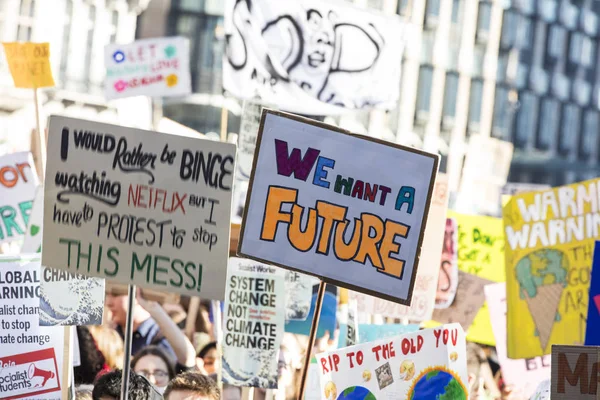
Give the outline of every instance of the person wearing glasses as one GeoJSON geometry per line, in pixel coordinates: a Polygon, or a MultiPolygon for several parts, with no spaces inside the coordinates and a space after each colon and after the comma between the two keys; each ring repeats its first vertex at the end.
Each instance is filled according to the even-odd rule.
{"type": "Polygon", "coordinates": [[[169,382],[176,376],[175,369],[168,356],[163,349],[157,346],[148,346],[139,351],[131,361],[131,369],[137,374],[143,376],[155,386],[159,392],[163,392],[169,382]]]}

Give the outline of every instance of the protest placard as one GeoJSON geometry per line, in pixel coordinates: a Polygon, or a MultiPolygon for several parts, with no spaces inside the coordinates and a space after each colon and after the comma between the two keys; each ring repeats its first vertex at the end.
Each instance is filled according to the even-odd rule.
{"type": "Polygon", "coordinates": [[[357,309],[357,304],[356,300],[350,300],[348,304],[348,316],[346,338],[346,346],[352,346],[359,343],[359,336],[357,309]]]}
{"type": "Polygon", "coordinates": [[[201,293],[204,298],[223,299],[229,241],[232,174],[234,170],[235,146],[231,144],[164,134],[81,120],[51,116],[49,126],[47,177],[45,188],[42,264],[48,267],[95,277],[108,278],[122,283],[195,296],[201,293]]]}
{"type": "MultiPolygon", "coordinates": [[[[358,324],[357,328],[360,333],[357,344],[367,343],[382,339],[401,335],[418,331],[420,327],[416,324],[358,324]]],[[[347,324],[340,324],[340,333],[338,341],[338,348],[341,348],[349,346],[346,339],[347,333],[347,324]]]]}
{"type": "MultiPolygon", "coordinates": [[[[42,266],[40,270],[40,296],[39,322],[41,326],[47,326],[62,325],[66,326],[79,325],[98,325],[102,323],[104,304],[105,279],[93,278],[60,270],[53,269],[42,266]]],[[[40,253],[42,242],[44,198],[44,188],[40,185],[37,190],[24,240],[21,249],[21,253],[40,253]]]]}
{"type": "Polygon", "coordinates": [[[0,243],[18,240],[23,238],[27,227],[36,191],[39,181],[35,169],[31,153],[27,152],[17,152],[0,157],[0,216],[0,243]]]}
{"type": "Polygon", "coordinates": [[[410,305],[438,163],[437,155],[368,138],[355,136],[331,126],[288,114],[268,110],[263,113],[246,209],[240,237],[238,253],[247,257],[317,276],[336,285],[410,305]]]}
{"type": "Polygon", "coordinates": [[[310,310],[313,290],[313,286],[318,283],[315,278],[310,276],[293,271],[285,271],[285,293],[286,315],[286,320],[298,320],[303,321],[307,319],[310,310]]]}
{"type": "Polygon", "coordinates": [[[496,343],[496,352],[500,366],[502,370],[502,378],[504,383],[511,388],[511,395],[517,398],[529,399],[531,395],[535,392],[537,386],[542,381],[550,379],[551,357],[548,355],[539,357],[524,359],[509,359],[507,355],[506,304],[506,282],[485,285],[485,293],[496,343]]]}
{"type": "Polygon", "coordinates": [[[550,344],[584,344],[588,306],[588,294],[590,286],[590,272],[594,242],[598,235],[598,226],[600,222],[598,185],[600,180],[590,180],[541,192],[517,194],[504,206],[503,215],[506,240],[506,265],[508,321],[508,357],[513,358],[529,358],[550,353],[550,344]]]}
{"type": "MultiPolygon", "coordinates": [[[[336,313],[338,304],[337,299],[338,288],[332,285],[326,285],[319,321],[316,338],[321,338],[328,334],[331,339],[337,327],[336,313]]],[[[319,285],[312,286],[312,293],[310,306],[310,310],[307,316],[304,320],[287,320],[285,324],[285,332],[302,335],[309,335],[311,329],[312,321],[314,317],[317,297],[317,293],[319,285]]]]}
{"type": "MultiPolygon", "coordinates": [[[[414,321],[423,321],[431,319],[436,295],[436,288],[441,271],[439,265],[439,260],[444,238],[444,220],[446,220],[446,213],[448,201],[448,177],[444,174],[438,173],[436,179],[432,201],[430,207],[416,280],[413,292],[411,306],[406,306],[376,297],[350,291],[350,296],[357,301],[359,312],[374,314],[380,314],[385,317],[398,318],[404,318],[414,321]]],[[[455,263],[453,267],[457,268],[455,263]]]]}
{"type": "Polygon", "coordinates": [[[575,399],[580,400],[597,400],[599,395],[597,390],[598,382],[598,367],[600,364],[600,347],[592,346],[558,345],[552,345],[551,388],[551,393],[550,398],[553,400],[571,400],[575,399]]]}
{"type": "Polygon", "coordinates": [[[52,74],[49,58],[50,54],[49,43],[15,42],[2,43],[5,51],[7,62],[16,88],[34,88],[51,87],[55,85],[52,74]]]}
{"type": "Polygon", "coordinates": [[[279,348],[282,340],[285,317],[284,309],[279,306],[284,296],[284,271],[277,268],[249,260],[230,258],[229,262],[224,310],[223,363],[223,381],[232,385],[264,388],[269,389],[277,388],[278,369],[277,365],[279,348]]]}
{"type": "Polygon", "coordinates": [[[191,93],[191,81],[189,69],[189,39],[182,37],[164,37],[139,40],[129,44],[110,44],[105,46],[104,57],[106,72],[104,86],[106,99],[112,99],[142,95],[154,97],[183,96],[191,93]]]}
{"type": "Polygon", "coordinates": [[[349,347],[316,355],[320,376],[322,398],[327,400],[358,399],[420,399],[459,400],[468,398],[467,380],[466,345],[464,333],[459,324],[451,324],[435,328],[349,347]]]}
{"type": "Polygon", "coordinates": [[[64,331],[62,327],[42,327],[38,326],[40,267],[39,255],[24,255],[17,257],[0,255],[0,347],[0,399],[17,399],[21,398],[47,400],[61,400],[61,387],[66,383],[62,382],[64,331]]]}
{"type": "Polygon", "coordinates": [[[455,299],[458,286],[458,236],[458,228],[456,219],[452,218],[446,218],[445,231],[440,266],[437,289],[435,299],[435,308],[442,309],[449,307],[455,299]]]}
{"type": "Polygon", "coordinates": [[[586,330],[585,341],[584,345],[588,346],[592,345],[596,346],[600,346],[600,241],[596,241],[594,247],[593,262],[591,272],[591,280],[588,299],[588,308],[586,330]]]}
{"type": "Polygon", "coordinates": [[[501,190],[501,196],[506,196],[504,195],[512,196],[516,194],[532,192],[550,189],[550,186],[545,184],[522,183],[514,182],[509,182],[504,185],[501,190]]]}

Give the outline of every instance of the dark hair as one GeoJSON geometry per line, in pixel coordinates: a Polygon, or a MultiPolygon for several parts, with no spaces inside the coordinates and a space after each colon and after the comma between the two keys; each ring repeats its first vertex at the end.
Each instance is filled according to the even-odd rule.
{"type": "Polygon", "coordinates": [[[87,384],[93,384],[99,372],[106,368],[106,360],[103,354],[97,347],[94,339],[87,326],[77,326],[76,331],[78,336],[80,359],[81,357],[81,362],[80,366],[74,368],[74,381],[76,385],[87,384]]]}
{"type": "MultiPolygon", "coordinates": [[[[117,370],[105,374],[98,378],[94,386],[92,394],[93,400],[100,400],[102,397],[114,399],[120,399],[122,379],[122,371],[117,370]]],[[[150,382],[143,377],[136,374],[130,371],[129,381],[128,398],[131,400],[145,400],[160,399],[162,398],[159,393],[155,390],[150,382]]]]}
{"type": "Polygon", "coordinates": [[[196,372],[187,372],[179,375],[168,384],[164,392],[164,399],[168,400],[172,391],[190,391],[198,395],[207,397],[211,400],[221,400],[221,393],[215,381],[208,377],[196,372]]]}
{"type": "Polygon", "coordinates": [[[131,362],[131,366],[132,370],[134,369],[139,360],[143,357],[148,355],[155,356],[161,359],[165,363],[167,367],[167,371],[169,375],[169,380],[173,379],[176,375],[174,366],[172,361],[163,349],[157,346],[147,346],[138,352],[134,357],[131,362]]]}
{"type": "Polygon", "coordinates": [[[199,352],[197,356],[200,358],[204,358],[210,350],[216,349],[216,342],[214,341],[212,342],[210,342],[203,347],[199,352]]]}

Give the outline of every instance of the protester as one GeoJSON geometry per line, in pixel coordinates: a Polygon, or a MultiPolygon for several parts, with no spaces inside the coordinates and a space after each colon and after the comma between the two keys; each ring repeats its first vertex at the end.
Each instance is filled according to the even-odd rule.
{"type": "MultiPolygon", "coordinates": [[[[131,353],[135,355],[146,346],[156,345],[164,349],[171,358],[179,364],[181,370],[194,367],[195,363],[195,351],[190,341],[173,321],[168,314],[158,302],[146,300],[143,296],[143,292],[138,288],[133,310],[133,332],[131,353]]],[[[124,333],[127,315],[128,296],[115,296],[107,294],[105,304],[112,313],[112,321],[116,324],[116,328],[122,338],[124,333]]]]}
{"type": "Polygon", "coordinates": [[[164,400],[221,400],[221,393],[215,381],[208,377],[197,372],[189,372],[179,375],[168,384],[164,394],[164,400]]]}
{"type": "Polygon", "coordinates": [[[169,381],[173,379],[176,375],[174,367],[165,352],[157,346],[148,346],[139,351],[131,362],[131,367],[134,372],[145,377],[156,387],[161,391],[163,391],[169,381]]]}
{"type": "Polygon", "coordinates": [[[220,361],[218,355],[216,343],[214,341],[207,344],[202,348],[198,354],[197,360],[197,364],[200,369],[205,371],[207,375],[215,374],[220,367],[220,361]]]}
{"type": "Polygon", "coordinates": [[[89,385],[80,385],[75,388],[75,400],[93,400],[92,392],[93,390],[93,386],[89,385]]]}
{"type": "MultiPolygon", "coordinates": [[[[93,400],[119,400],[121,397],[122,371],[118,370],[103,375],[96,381],[92,394],[93,400]]],[[[128,396],[128,400],[158,400],[163,399],[161,395],[152,385],[147,379],[132,372],[129,377],[128,396]]]]}
{"type": "MultiPolygon", "coordinates": [[[[111,368],[107,365],[105,356],[99,348],[95,340],[90,331],[89,327],[85,326],[79,326],[76,331],[78,336],[80,359],[80,365],[74,368],[74,382],[78,385],[93,384],[99,374],[103,372],[108,372],[111,368]]],[[[121,340],[118,336],[117,339],[121,340]]]]}
{"type": "Polygon", "coordinates": [[[123,369],[124,351],[124,345],[123,340],[115,330],[105,325],[99,325],[95,326],[94,325],[87,327],[94,340],[97,347],[102,353],[105,359],[106,365],[111,369],[123,369]]]}

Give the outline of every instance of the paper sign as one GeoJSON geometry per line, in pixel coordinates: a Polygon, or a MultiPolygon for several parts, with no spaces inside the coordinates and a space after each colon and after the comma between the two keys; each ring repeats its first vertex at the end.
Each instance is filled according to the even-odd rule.
{"type": "Polygon", "coordinates": [[[524,183],[519,183],[509,182],[502,187],[501,191],[501,195],[507,195],[512,196],[516,194],[532,192],[550,189],[549,185],[542,184],[524,183]]]}
{"type": "Polygon", "coordinates": [[[440,268],[437,288],[435,300],[435,308],[440,309],[448,308],[454,300],[458,286],[458,261],[457,257],[458,241],[458,228],[456,219],[451,218],[447,218],[446,221],[440,268]]]}
{"type": "Polygon", "coordinates": [[[303,321],[307,319],[311,306],[313,287],[317,283],[315,278],[293,271],[285,271],[285,293],[286,315],[286,320],[298,320],[303,321]]]}
{"type": "Polygon", "coordinates": [[[438,156],[409,148],[351,135],[339,129],[311,120],[269,110],[263,113],[250,189],[237,253],[251,258],[317,276],[336,285],[386,298],[406,305],[410,305],[438,163],[438,156]]]}
{"type": "Polygon", "coordinates": [[[8,65],[16,88],[32,88],[51,87],[55,85],[52,74],[49,58],[50,52],[48,43],[14,42],[9,43],[2,43],[4,48],[8,65]]]}
{"type": "Polygon", "coordinates": [[[346,346],[352,346],[360,342],[359,339],[360,336],[359,333],[357,317],[357,307],[356,300],[351,300],[348,304],[348,319],[346,337],[346,346]]]}
{"type": "Polygon", "coordinates": [[[251,175],[253,161],[263,107],[261,103],[253,101],[245,101],[243,107],[238,140],[238,160],[237,169],[240,179],[249,180],[251,175]]]}
{"type": "Polygon", "coordinates": [[[550,375],[551,357],[548,355],[541,357],[514,360],[508,358],[507,353],[506,338],[506,282],[486,285],[484,289],[485,293],[496,343],[496,351],[502,371],[502,377],[505,384],[511,387],[511,394],[517,398],[529,399],[532,394],[536,391],[536,388],[541,381],[550,380],[550,375]]]}
{"type": "Polygon", "coordinates": [[[459,324],[453,324],[344,348],[335,351],[317,354],[320,375],[322,399],[332,400],[353,399],[446,399],[459,400],[468,398],[466,354],[466,343],[464,334],[459,324]]]}
{"type": "Polygon", "coordinates": [[[0,323],[1,327],[0,332],[0,399],[17,399],[21,398],[32,399],[59,400],[61,396],[64,332],[62,327],[38,327],[39,270],[40,264],[38,255],[14,257],[0,255],[0,323]]]}
{"type": "Polygon", "coordinates": [[[229,261],[224,311],[223,362],[223,382],[236,386],[258,387],[268,389],[277,388],[278,367],[277,369],[279,347],[282,340],[285,315],[283,308],[279,306],[284,296],[284,271],[274,267],[247,260],[231,257],[229,261]]]}
{"type": "Polygon", "coordinates": [[[432,201],[430,207],[416,281],[413,291],[412,302],[410,306],[406,306],[379,298],[355,292],[350,292],[350,296],[357,301],[359,312],[374,314],[380,314],[385,317],[398,318],[404,318],[414,321],[423,321],[431,319],[435,298],[436,285],[440,271],[438,265],[444,237],[444,224],[448,200],[448,182],[446,174],[438,173],[436,179],[432,201]]]}
{"type": "MultiPolygon", "coordinates": [[[[337,328],[337,321],[336,317],[337,305],[337,287],[330,285],[326,286],[317,332],[317,338],[323,338],[327,333],[331,339],[334,335],[334,332],[337,328]]],[[[309,336],[315,312],[317,294],[319,285],[314,285],[312,291],[312,296],[309,314],[305,320],[296,320],[286,321],[285,328],[285,332],[309,336]]]]}
{"type": "Polygon", "coordinates": [[[37,186],[39,182],[31,154],[28,152],[19,152],[6,155],[0,157],[0,216],[0,243],[23,239],[28,224],[37,186]]]}
{"type": "MultiPolygon", "coordinates": [[[[379,325],[375,324],[358,324],[357,328],[360,333],[358,343],[359,344],[371,342],[382,339],[401,335],[418,331],[420,327],[416,324],[383,324],[379,325]]],[[[338,340],[338,348],[341,348],[349,346],[346,339],[347,333],[347,324],[340,324],[340,336],[338,340]]]]}
{"type": "MultiPolygon", "coordinates": [[[[41,326],[47,326],[62,325],[66,326],[97,325],[102,323],[104,304],[105,280],[100,278],[90,278],[82,275],[69,273],[65,271],[46,268],[42,266],[40,270],[40,308],[39,313],[41,326]]],[[[21,250],[22,253],[40,253],[42,242],[44,197],[43,196],[43,187],[39,186],[36,192],[35,199],[21,250]]]]}
{"type": "Polygon", "coordinates": [[[588,346],[592,345],[596,346],[600,345],[600,241],[596,241],[594,248],[593,261],[591,273],[591,282],[589,291],[588,306],[587,321],[586,328],[585,345],[588,346]]]}
{"type": "Polygon", "coordinates": [[[598,366],[600,362],[600,347],[556,345],[552,345],[551,390],[551,394],[550,398],[553,400],[570,400],[574,399],[583,400],[588,399],[598,400],[597,388],[598,380],[598,366]]]}
{"type": "Polygon", "coordinates": [[[52,116],[49,124],[48,159],[46,176],[43,241],[43,265],[88,276],[108,278],[124,284],[135,284],[144,287],[213,299],[223,299],[229,240],[232,175],[234,170],[235,146],[231,144],[164,134],[81,120],[52,116]]]}
{"type": "Polygon", "coordinates": [[[600,220],[598,187],[600,180],[591,180],[546,191],[514,195],[504,207],[503,213],[506,242],[507,301],[508,311],[508,354],[510,358],[527,358],[548,354],[552,344],[584,344],[588,303],[588,298],[594,241],[599,236],[598,227],[600,220]]]}
{"type": "Polygon", "coordinates": [[[154,97],[180,96],[190,94],[191,90],[189,51],[190,46],[188,38],[178,37],[165,37],[140,40],[125,45],[117,44],[110,44],[105,47],[105,56],[106,76],[104,84],[106,99],[112,99],[142,95],[154,97]]]}

